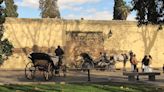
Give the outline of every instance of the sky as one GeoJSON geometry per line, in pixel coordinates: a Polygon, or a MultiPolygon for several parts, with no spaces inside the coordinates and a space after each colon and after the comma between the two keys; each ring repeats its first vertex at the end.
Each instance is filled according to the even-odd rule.
{"type": "MultiPolygon", "coordinates": [[[[79,19],[83,18],[89,20],[112,20],[113,16],[113,12],[114,0],[58,0],[58,5],[60,12],[62,18],[65,19],[79,19]]],[[[17,11],[19,14],[18,18],[41,18],[40,14],[39,5],[39,0],[14,0],[15,4],[18,6],[18,10],[17,11]]],[[[127,20],[135,20],[135,13],[133,12],[128,16],[127,20]]],[[[124,0],[128,3],[129,5],[131,0],[124,0]]]]}

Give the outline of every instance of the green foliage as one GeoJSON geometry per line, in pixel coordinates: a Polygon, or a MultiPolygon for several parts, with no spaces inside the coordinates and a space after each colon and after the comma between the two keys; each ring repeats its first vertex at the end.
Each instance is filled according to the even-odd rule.
{"type": "Polygon", "coordinates": [[[41,10],[41,14],[42,18],[60,18],[60,14],[57,4],[57,0],[39,0],[39,5],[40,3],[39,9],[41,10]]]}
{"type": "Polygon", "coordinates": [[[126,20],[128,15],[130,12],[130,7],[126,5],[126,2],[122,0],[114,0],[115,2],[114,7],[113,20],[126,20]]]}
{"type": "Polygon", "coordinates": [[[4,30],[3,32],[4,29],[2,24],[4,23],[5,19],[4,13],[3,12],[3,8],[1,7],[2,1],[2,0],[0,2],[0,21],[1,19],[0,24],[0,66],[2,64],[5,59],[8,59],[6,58],[12,54],[12,50],[13,46],[12,45],[8,40],[9,39],[2,39],[3,37],[4,30]]]}
{"type": "MultiPolygon", "coordinates": [[[[5,17],[3,13],[3,7],[1,6],[2,0],[0,2],[0,24],[4,23],[5,17]]],[[[0,29],[1,31],[1,27],[0,25],[0,29]]]]}
{"type": "Polygon", "coordinates": [[[0,44],[0,66],[2,64],[4,60],[6,60],[8,56],[12,55],[12,50],[13,46],[12,45],[8,40],[9,39],[5,39],[1,41],[0,44]]]}
{"type": "Polygon", "coordinates": [[[133,7],[134,8],[132,9],[137,11],[137,15],[136,19],[138,20],[138,25],[140,26],[144,24],[163,24],[164,22],[164,0],[133,0],[132,3],[133,7]]]}
{"type": "Polygon", "coordinates": [[[4,11],[6,15],[6,17],[18,17],[17,8],[17,6],[15,5],[13,0],[5,0],[5,5],[6,7],[4,11]]]}
{"type": "MultiPolygon", "coordinates": [[[[5,22],[5,15],[0,15],[0,24],[1,24],[5,22]]],[[[0,28],[0,31],[2,28],[0,28]]],[[[1,27],[1,26],[0,26],[1,27]]]]}
{"type": "Polygon", "coordinates": [[[43,84],[35,85],[37,84],[29,85],[6,85],[0,86],[0,91],[3,92],[18,92],[16,91],[23,92],[163,92],[164,90],[163,88],[157,87],[150,85],[139,84],[135,84],[117,83],[118,84],[114,83],[98,83],[100,84],[84,83],[68,84],[60,84],[56,83],[58,84],[51,84],[41,85],[43,84]]]}
{"type": "Polygon", "coordinates": [[[0,5],[3,1],[4,0],[0,0],[0,5]]]}

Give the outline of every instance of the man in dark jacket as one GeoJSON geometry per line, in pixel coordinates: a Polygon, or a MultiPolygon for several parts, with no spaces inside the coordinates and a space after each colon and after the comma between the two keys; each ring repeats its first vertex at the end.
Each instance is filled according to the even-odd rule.
{"type": "Polygon", "coordinates": [[[65,53],[64,52],[59,45],[58,47],[55,51],[56,56],[61,56],[65,53]]]}
{"type": "Polygon", "coordinates": [[[61,48],[59,45],[55,51],[56,56],[60,57],[59,58],[59,67],[62,63],[62,59],[64,54],[64,52],[61,48]]]}

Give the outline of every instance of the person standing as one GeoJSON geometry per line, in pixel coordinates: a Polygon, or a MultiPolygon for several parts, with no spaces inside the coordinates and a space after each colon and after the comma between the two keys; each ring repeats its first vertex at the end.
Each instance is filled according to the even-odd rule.
{"type": "Polygon", "coordinates": [[[59,60],[58,65],[61,66],[62,64],[62,60],[64,53],[63,49],[62,49],[59,45],[55,51],[56,56],[60,57],[59,58],[59,60]]]}
{"type": "Polygon", "coordinates": [[[129,51],[130,59],[131,67],[131,71],[134,71],[134,65],[132,64],[132,60],[134,53],[131,51],[133,50],[129,51]]]}
{"type": "Polygon", "coordinates": [[[132,58],[131,63],[133,66],[133,70],[131,71],[135,72],[137,70],[137,66],[138,62],[136,58],[136,57],[135,53],[132,58]]]}
{"type": "Polygon", "coordinates": [[[146,54],[142,60],[142,65],[141,66],[142,72],[144,72],[145,66],[144,61],[145,63],[147,59],[147,55],[146,54]]]}
{"type": "Polygon", "coordinates": [[[152,72],[152,68],[151,70],[150,65],[152,58],[151,56],[147,56],[145,60],[143,62],[144,68],[144,72],[152,72]]]}
{"type": "Polygon", "coordinates": [[[123,62],[123,71],[126,71],[126,64],[128,60],[128,57],[126,53],[122,54],[122,55],[124,59],[123,62]]]}

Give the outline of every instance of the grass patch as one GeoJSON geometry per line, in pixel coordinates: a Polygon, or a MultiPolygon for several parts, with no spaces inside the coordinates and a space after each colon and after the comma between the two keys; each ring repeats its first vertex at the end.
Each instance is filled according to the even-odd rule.
{"type": "Polygon", "coordinates": [[[37,84],[33,85],[1,85],[0,88],[0,92],[164,92],[164,88],[160,87],[156,87],[151,85],[143,84],[131,84],[109,83],[75,83],[71,84],[43,84],[39,85],[41,84],[35,85],[37,84]]]}

